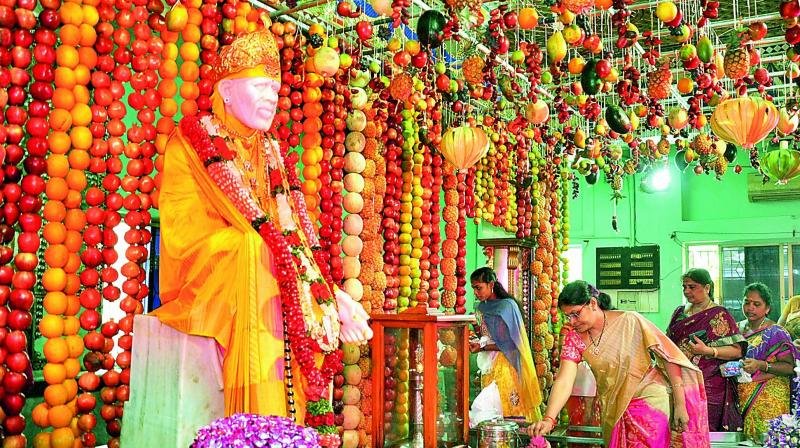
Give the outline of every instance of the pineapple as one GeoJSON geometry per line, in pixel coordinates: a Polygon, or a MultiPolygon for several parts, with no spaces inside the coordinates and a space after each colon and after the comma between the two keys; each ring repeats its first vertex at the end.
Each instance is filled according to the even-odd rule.
{"type": "Polygon", "coordinates": [[[465,80],[471,84],[483,84],[484,76],[483,70],[485,65],[485,62],[481,56],[475,54],[468,57],[462,62],[462,73],[465,80]]]}
{"type": "Polygon", "coordinates": [[[614,174],[612,180],[612,189],[616,192],[618,192],[622,190],[623,183],[623,179],[621,175],[614,174]]]}
{"type": "Polygon", "coordinates": [[[728,44],[724,57],[723,64],[725,74],[732,79],[737,80],[747,75],[750,67],[750,56],[746,47],[741,44],[741,39],[735,36],[728,44]]]}
{"type": "Polygon", "coordinates": [[[648,79],[647,90],[649,98],[660,100],[668,98],[670,95],[670,88],[672,80],[672,75],[670,68],[669,59],[663,59],[655,70],[649,73],[648,74],[648,79]]]}
{"type": "Polygon", "coordinates": [[[717,178],[721,177],[727,170],[729,163],[726,158],[722,156],[718,156],[716,161],[713,166],[717,178]]]}
{"type": "Polygon", "coordinates": [[[690,148],[702,156],[708,155],[711,151],[713,142],[710,137],[706,134],[700,132],[693,140],[690,144],[690,148]]]}

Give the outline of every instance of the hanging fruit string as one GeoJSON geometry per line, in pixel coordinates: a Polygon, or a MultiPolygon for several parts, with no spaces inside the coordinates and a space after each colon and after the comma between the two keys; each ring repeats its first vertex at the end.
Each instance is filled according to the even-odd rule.
{"type": "Polygon", "coordinates": [[[417,132],[415,128],[416,119],[413,109],[406,108],[401,113],[402,120],[401,125],[402,144],[400,168],[402,173],[401,178],[400,217],[399,221],[400,225],[398,238],[399,244],[399,282],[398,311],[402,311],[408,307],[416,305],[416,298],[412,294],[412,271],[414,267],[412,263],[412,227],[413,196],[414,164],[413,159],[415,146],[417,146],[417,132]]]}
{"type": "MultiPolygon", "coordinates": [[[[430,164],[426,163],[423,165],[425,170],[430,170],[430,175],[432,180],[432,184],[430,190],[430,208],[425,210],[430,210],[429,220],[428,224],[430,228],[429,242],[424,245],[429,250],[428,265],[429,307],[438,308],[441,306],[440,278],[441,266],[441,260],[440,249],[442,238],[440,227],[441,215],[440,202],[443,179],[443,171],[442,166],[444,162],[440,153],[436,152],[429,155],[431,160],[430,164]]],[[[441,140],[441,125],[439,125],[439,131],[433,134],[441,140]]]]}
{"type": "Polygon", "coordinates": [[[380,236],[384,196],[386,189],[386,161],[380,154],[382,147],[377,138],[382,133],[377,114],[378,110],[373,107],[368,109],[366,101],[364,104],[366,123],[363,131],[365,138],[364,148],[365,166],[363,173],[364,183],[363,197],[367,198],[362,211],[363,226],[362,237],[364,247],[362,251],[362,268],[360,278],[364,288],[364,296],[366,300],[362,300],[362,304],[367,312],[382,310],[385,298],[384,291],[387,285],[382,252],[382,242],[380,236]]]}
{"type": "MultiPolygon", "coordinates": [[[[50,71],[36,70],[32,84],[28,70],[35,57],[36,66],[41,64],[41,58],[52,57],[52,44],[42,48],[43,52],[32,54],[34,35],[30,28],[37,24],[34,19],[23,23],[19,21],[10,28],[0,28],[7,40],[9,48],[4,48],[9,66],[0,68],[4,80],[2,104],[5,113],[0,119],[0,139],[4,144],[2,214],[0,221],[0,293],[2,297],[0,308],[4,323],[0,330],[4,336],[2,345],[5,355],[0,371],[3,376],[4,395],[1,416],[4,432],[4,443],[25,445],[26,441],[23,431],[26,425],[22,412],[26,400],[23,392],[33,381],[31,363],[27,354],[28,342],[26,334],[32,323],[31,307],[34,301],[33,291],[36,284],[39,246],[38,231],[42,223],[38,216],[44,184],[40,175],[44,170],[43,157],[46,146],[42,141],[47,132],[47,126],[43,118],[47,116],[48,109],[46,101],[53,91],[47,80],[50,71]],[[27,110],[24,105],[29,95],[25,92],[37,93],[27,110]],[[14,257],[13,245],[15,238],[18,249],[14,257]],[[24,148],[30,148],[26,158],[24,148]],[[10,264],[13,255],[14,265],[10,264]]],[[[33,10],[17,7],[16,14],[33,16],[33,10]]]]}
{"type": "Polygon", "coordinates": [[[458,205],[458,222],[459,232],[457,242],[456,269],[456,297],[454,310],[456,314],[462,314],[466,313],[466,240],[467,236],[466,221],[466,187],[466,178],[467,174],[464,170],[460,170],[457,174],[458,182],[457,188],[459,200],[458,205]]]}
{"type": "MultiPolygon", "coordinates": [[[[355,300],[361,302],[371,311],[371,305],[368,295],[365,301],[365,286],[361,278],[364,273],[365,263],[368,258],[362,256],[364,247],[364,216],[372,212],[371,205],[367,204],[364,198],[365,179],[363,174],[366,169],[367,161],[363,154],[366,146],[366,138],[362,132],[366,126],[366,114],[361,110],[354,109],[349,114],[346,121],[348,132],[345,138],[344,175],[344,189],[347,193],[345,197],[352,195],[358,196],[345,204],[361,204],[361,210],[354,209],[346,210],[348,214],[345,218],[343,224],[344,237],[342,241],[344,276],[343,288],[355,300]]],[[[352,106],[348,91],[347,96],[348,102],[352,106]]]]}
{"type": "Polygon", "coordinates": [[[454,174],[455,168],[446,160],[443,165],[443,177],[444,200],[445,204],[442,215],[445,225],[445,238],[442,244],[440,269],[443,276],[442,285],[443,289],[441,301],[442,307],[446,310],[454,310],[456,305],[456,291],[457,287],[456,268],[456,258],[458,254],[458,239],[460,234],[459,217],[459,193],[457,189],[458,177],[454,174]]]}
{"type": "MultiPolygon", "coordinates": [[[[384,273],[386,277],[385,300],[382,305],[384,310],[388,312],[396,311],[398,307],[399,288],[400,246],[399,238],[400,228],[400,208],[403,182],[402,175],[402,151],[403,139],[401,122],[401,114],[397,112],[398,104],[396,99],[391,96],[389,89],[385,89],[380,92],[380,100],[376,100],[373,107],[382,109],[381,113],[385,120],[385,127],[381,138],[385,147],[383,155],[386,162],[386,190],[384,196],[381,227],[384,242],[383,247],[384,273]]],[[[401,87],[408,88],[408,84],[404,83],[401,87]]]]}

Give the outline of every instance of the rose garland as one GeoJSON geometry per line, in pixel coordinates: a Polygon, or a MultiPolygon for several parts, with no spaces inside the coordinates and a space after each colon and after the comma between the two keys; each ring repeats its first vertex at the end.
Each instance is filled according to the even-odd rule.
{"type": "MultiPolygon", "coordinates": [[[[342,368],[342,354],[335,341],[310,337],[304,318],[305,312],[301,303],[297,279],[301,278],[306,283],[311,282],[306,275],[302,260],[301,238],[297,231],[279,231],[266,213],[262,210],[243,185],[241,177],[228,162],[233,160],[234,154],[223,137],[209,135],[201,120],[209,114],[184,118],[180,124],[182,132],[196,150],[211,178],[249,221],[270,248],[276,263],[276,276],[281,293],[282,309],[287,320],[288,337],[294,354],[307,381],[306,394],[308,400],[305,423],[323,434],[334,434],[336,430],[333,419],[333,410],[329,401],[324,397],[334,375],[342,368]],[[313,353],[325,353],[322,367],[316,368],[313,353]],[[328,350],[323,349],[322,345],[334,347],[328,350]]],[[[332,288],[329,272],[323,272],[324,280],[313,281],[310,285],[310,292],[320,305],[329,305],[333,302],[332,288]]],[[[300,182],[295,171],[290,169],[286,177],[293,197],[298,203],[302,198],[299,188],[300,182]]],[[[313,231],[313,227],[303,207],[296,211],[300,214],[302,230],[311,242],[316,242],[313,231]]],[[[280,170],[274,170],[269,174],[273,184],[282,190],[283,180],[280,170]]],[[[314,251],[314,259],[318,258],[318,251],[314,251]]]]}

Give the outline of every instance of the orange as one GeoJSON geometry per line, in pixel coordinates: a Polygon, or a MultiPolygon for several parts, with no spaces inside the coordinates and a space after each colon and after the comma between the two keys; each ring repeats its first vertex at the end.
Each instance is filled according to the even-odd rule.
{"type": "Polygon", "coordinates": [[[73,379],[77,377],[81,370],[81,366],[79,361],[75,358],[69,358],[62,364],[65,368],[66,374],[66,378],[73,379]]]}
{"type": "Polygon", "coordinates": [[[43,301],[43,306],[46,312],[52,314],[64,314],[67,309],[68,303],[66,295],[61,291],[53,291],[45,294],[43,301]]]}
{"type": "MultiPolygon", "coordinates": [[[[82,200],[80,191],[73,190],[68,188],[67,195],[64,199],[64,203],[67,208],[77,208],[81,206],[82,200]]],[[[76,252],[80,249],[80,245],[77,249],[70,249],[71,251],[76,252]]],[[[68,248],[70,247],[68,243],[68,248]]]]}
{"type": "Polygon", "coordinates": [[[63,385],[67,391],[68,401],[67,405],[72,408],[75,404],[71,401],[76,397],[78,390],[78,385],[76,379],[68,379],[64,381],[63,385]]]}
{"type": "Polygon", "coordinates": [[[54,406],[63,405],[68,401],[68,392],[66,388],[60,383],[56,384],[51,384],[46,387],[44,391],[44,399],[46,403],[52,407],[54,406]]]}
{"type": "MultiPolygon", "coordinates": [[[[83,242],[82,237],[80,232],[72,230],[67,230],[65,233],[65,241],[64,243],[70,252],[77,253],[81,249],[83,242]]],[[[74,192],[79,196],[80,196],[80,192],[74,192]]]]}
{"type": "Polygon", "coordinates": [[[162,63],[169,60],[173,60],[177,59],[179,52],[178,46],[173,42],[168,42],[163,46],[161,55],[162,59],[162,63]]]}
{"type": "Polygon", "coordinates": [[[678,91],[682,94],[689,94],[693,92],[694,88],[694,82],[691,78],[687,77],[683,77],[678,80],[677,87],[678,91]]]}
{"type": "MultiPolygon", "coordinates": [[[[74,294],[79,288],[79,283],[77,287],[73,287],[74,292],[66,294],[67,302],[67,307],[64,313],[67,317],[74,317],[80,312],[81,306],[79,298],[74,294]]],[[[65,334],[68,334],[67,329],[68,331],[67,324],[65,324],[65,334]]],[[[73,327],[71,326],[68,330],[72,331],[73,327]]],[[[72,282],[72,285],[74,286],[76,282],[72,282]]],[[[73,274],[73,278],[78,276],[73,274]]]]}
{"type": "Polygon", "coordinates": [[[322,126],[321,120],[317,117],[307,117],[303,122],[303,129],[304,133],[318,133],[322,126]]]}
{"type": "Polygon", "coordinates": [[[64,178],[69,171],[69,162],[68,157],[62,154],[52,154],[46,159],[47,172],[51,179],[54,178],[64,178]]]}
{"type": "Polygon", "coordinates": [[[199,26],[202,22],[203,16],[199,9],[195,8],[187,8],[188,18],[188,23],[199,26]]]}
{"type": "MultiPolygon", "coordinates": [[[[46,269],[42,275],[41,281],[42,285],[46,291],[61,291],[66,287],[67,279],[65,271],[61,268],[49,267],[51,268],[46,269]]],[[[54,223],[48,223],[49,225],[54,223]]]]}
{"type": "Polygon", "coordinates": [[[79,26],[80,34],[80,38],[79,45],[87,47],[92,47],[96,43],[97,37],[97,33],[94,27],[87,23],[83,23],[79,26]]]}
{"type": "MultiPolygon", "coordinates": [[[[67,336],[77,335],[80,330],[80,321],[75,315],[64,316],[64,334],[67,336]]],[[[74,301],[79,301],[78,297],[71,296],[67,297],[68,303],[72,303],[74,301]]]]}
{"type": "Polygon", "coordinates": [[[302,137],[301,142],[302,147],[305,149],[315,148],[321,146],[322,140],[321,134],[318,132],[313,133],[307,133],[302,137]]]}
{"type": "Polygon", "coordinates": [[[74,46],[66,45],[62,45],[57,48],[56,53],[56,61],[59,66],[69,67],[67,68],[74,69],[78,65],[79,59],[79,55],[78,51],[74,46]]]}
{"type": "Polygon", "coordinates": [[[81,261],[79,255],[76,253],[70,253],[67,259],[67,263],[63,267],[66,273],[76,273],[81,265],[81,261]]]}
{"type": "MultiPolygon", "coordinates": [[[[65,294],[70,295],[76,294],[80,289],[81,284],[80,282],[80,278],[77,274],[73,273],[67,273],[66,278],[66,284],[64,290],[65,294]]],[[[65,314],[70,315],[76,315],[80,310],[80,304],[78,300],[78,306],[73,308],[73,304],[70,300],[68,308],[65,314]]]]}
{"type": "Polygon", "coordinates": [[[58,154],[63,154],[67,153],[71,145],[71,141],[69,136],[66,132],[53,130],[55,131],[49,134],[47,138],[49,148],[53,153],[58,154]]]}
{"type": "MultiPolygon", "coordinates": [[[[39,322],[39,329],[42,335],[46,338],[53,338],[62,336],[64,332],[64,323],[63,318],[59,315],[45,314],[39,322]]],[[[48,382],[51,384],[55,382],[48,382]]]]}
{"type": "Polygon", "coordinates": [[[99,21],[99,14],[97,9],[95,6],[87,4],[83,4],[82,7],[83,18],[82,22],[90,27],[94,27],[99,21]]]}
{"type": "MultiPolygon", "coordinates": [[[[68,185],[70,189],[75,190],[82,191],[86,189],[87,183],[86,176],[83,170],[79,169],[70,169],[66,176],[66,180],[68,185]]],[[[75,153],[75,150],[71,151],[75,153]]],[[[88,154],[87,157],[88,160],[88,154]]]]}
{"type": "Polygon", "coordinates": [[[179,69],[177,64],[175,60],[168,59],[162,61],[158,71],[160,76],[164,79],[173,79],[177,76],[179,69]]]}
{"type": "Polygon", "coordinates": [[[47,363],[43,368],[42,372],[45,380],[49,384],[59,384],[67,379],[67,370],[65,364],[59,363],[47,363]]]}
{"type": "Polygon", "coordinates": [[[68,190],[65,178],[53,177],[48,180],[46,186],[45,192],[48,198],[52,200],[62,201],[66,198],[68,190]]]}
{"type": "Polygon", "coordinates": [[[69,110],[62,109],[53,109],[50,113],[48,119],[51,128],[55,131],[66,131],[71,126],[72,122],[72,116],[69,110]]]}
{"type": "MultiPolygon", "coordinates": [[[[71,410],[67,409],[63,415],[65,419],[68,414],[69,418],[66,425],[57,427],[54,422],[53,427],[56,428],[50,436],[50,448],[74,448],[75,444],[75,435],[69,425],[71,422],[74,415],[71,410]]],[[[50,420],[53,421],[53,411],[51,408],[50,413],[50,420]]]]}
{"type": "Polygon", "coordinates": [[[171,98],[165,97],[162,101],[159,107],[159,111],[163,116],[168,117],[173,117],[177,113],[178,109],[178,105],[176,101],[171,98]]]}
{"type": "Polygon", "coordinates": [[[86,170],[89,166],[91,158],[90,157],[89,152],[84,150],[75,149],[70,152],[68,157],[70,166],[74,169],[82,171],[86,170]]]}
{"type": "Polygon", "coordinates": [[[596,0],[595,5],[595,7],[601,10],[607,10],[611,8],[613,4],[613,0],[596,0]]]}
{"type": "Polygon", "coordinates": [[[62,221],[66,215],[66,210],[62,202],[58,201],[47,201],[43,208],[43,216],[46,221],[62,221]]]}
{"type": "Polygon", "coordinates": [[[60,33],[61,45],[74,46],[79,45],[81,38],[81,32],[79,26],[72,24],[65,24],[60,28],[60,33]]]}
{"type": "Polygon", "coordinates": [[[45,343],[43,348],[43,352],[48,362],[57,363],[62,363],[69,357],[69,351],[65,340],[60,337],[48,339],[45,343]]]}
{"type": "MultiPolygon", "coordinates": [[[[181,97],[187,100],[196,100],[199,95],[199,89],[196,83],[192,82],[184,82],[179,89],[181,97]]],[[[184,115],[188,115],[185,112],[184,115]]]]}
{"type": "Polygon", "coordinates": [[[199,42],[202,36],[201,30],[196,24],[188,23],[181,32],[181,36],[185,42],[199,42]]]}
{"type": "Polygon", "coordinates": [[[80,47],[78,50],[78,55],[79,63],[83,65],[88,69],[92,69],[96,67],[98,57],[96,52],[93,47],[90,46],[86,47],[80,47]]]}
{"type": "MultiPolygon", "coordinates": [[[[44,428],[50,426],[48,416],[49,409],[45,402],[41,402],[35,406],[32,410],[31,416],[34,423],[41,428],[44,428]]],[[[49,433],[40,433],[36,435],[47,434],[49,437],[49,433]]],[[[49,438],[48,441],[48,445],[44,445],[49,447],[49,438]]]]}
{"type": "MultiPolygon", "coordinates": [[[[64,242],[66,238],[66,229],[63,223],[57,222],[49,222],[44,225],[43,230],[43,236],[48,243],[53,244],[59,244],[64,242]]],[[[49,184],[55,179],[52,179],[48,182],[48,186],[49,184]]]]}
{"type": "Polygon", "coordinates": [[[76,81],[78,84],[72,90],[74,97],[76,103],[83,103],[87,104],[90,103],[91,95],[86,85],[89,81],[90,77],[90,73],[86,67],[80,65],[75,69],[76,75],[76,81]]]}
{"type": "Polygon", "coordinates": [[[193,115],[197,112],[198,108],[196,101],[187,99],[181,102],[180,110],[183,116],[189,116],[193,115]]]}
{"type": "Polygon", "coordinates": [[[179,53],[182,59],[184,64],[190,61],[194,61],[198,60],[200,53],[199,46],[195,42],[191,41],[187,41],[180,45],[179,53]]]}
{"type": "MultiPolygon", "coordinates": [[[[66,264],[70,254],[65,245],[61,244],[50,244],[45,251],[44,256],[46,264],[50,267],[54,267],[63,268],[66,264]]],[[[48,337],[55,337],[53,336],[45,336],[48,337]]]]}
{"type": "Polygon", "coordinates": [[[521,29],[528,30],[535,28],[538,24],[538,14],[536,10],[532,7],[524,7],[519,10],[518,17],[518,24],[521,29]]]}
{"type": "Polygon", "coordinates": [[[404,49],[406,51],[412,56],[416,55],[420,52],[421,48],[419,42],[415,40],[409,40],[405,42],[404,49]]]}
{"type": "Polygon", "coordinates": [[[323,111],[323,106],[319,101],[314,103],[305,103],[303,106],[303,113],[305,117],[310,118],[322,116],[321,115],[323,111]]]}
{"type": "Polygon", "coordinates": [[[88,150],[91,146],[93,139],[91,132],[88,127],[82,126],[73,127],[70,131],[70,136],[71,142],[73,147],[84,150],[88,150]]]}
{"type": "MultiPolygon", "coordinates": [[[[178,89],[176,82],[172,79],[163,79],[159,84],[158,88],[158,92],[165,99],[173,97],[177,93],[178,89]]],[[[176,77],[177,75],[177,68],[176,70],[176,77]]]]}
{"type": "Polygon", "coordinates": [[[181,64],[180,69],[180,75],[182,80],[194,82],[199,78],[199,68],[197,64],[194,60],[188,60],[181,64]]]}
{"type": "Polygon", "coordinates": [[[61,18],[62,23],[67,24],[71,24],[78,25],[83,22],[83,11],[81,7],[78,3],[68,2],[63,2],[60,7],[59,11],[61,18]]]}
{"type": "Polygon", "coordinates": [[[72,109],[75,103],[75,98],[71,88],[65,88],[57,87],[54,91],[52,99],[54,109],[55,108],[60,108],[70,110],[72,109]]]}

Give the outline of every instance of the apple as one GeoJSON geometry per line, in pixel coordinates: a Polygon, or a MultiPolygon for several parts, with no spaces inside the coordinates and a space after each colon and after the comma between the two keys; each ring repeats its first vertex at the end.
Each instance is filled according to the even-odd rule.
{"type": "Polygon", "coordinates": [[[767,36],[768,30],[767,25],[763,22],[752,22],[748,27],[748,33],[752,41],[757,41],[762,39],[767,36]]]}

